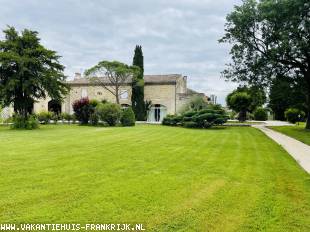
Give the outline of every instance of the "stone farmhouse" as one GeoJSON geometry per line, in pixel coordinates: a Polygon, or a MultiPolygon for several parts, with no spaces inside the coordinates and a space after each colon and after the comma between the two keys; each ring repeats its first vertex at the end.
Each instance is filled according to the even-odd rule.
{"type": "MultiPolygon", "coordinates": [[[[198,95],[203,96],[207,102],[208,98],[203,93],[199,93],[187,87],[187,77],[180,74],[170,74],[166,75],[144,75],[144,88],[145,100],[151,101],[152,103],[151,109],[148,115],[148,121],[153,122],[159,122],[168,114],[176,114],[181,108],[192,96],[198,95]]],[[[34,103],[33,110],[34,113],[38,113],[42,111],[53,111],[59,113],[64,112],[73,114],[73,110],[72,106],[73,102],[87,96],[89,99],[104,100],[115,102],[115,96],[103,87],[98,84],[91,82],[86,78],[82,77],[81,73],[76,73],[74,79],[67,82],[71,88],[68,94],[61,103],[50,98],[42,99],[34,103]]],[[[121,86],[120,95],[120,103],[123,107],[127,107],[131,105],[131,84],[129,80],[121,86]]],[[[12,109],[6,109],[7,113],[12,113],[12,109]]]]}

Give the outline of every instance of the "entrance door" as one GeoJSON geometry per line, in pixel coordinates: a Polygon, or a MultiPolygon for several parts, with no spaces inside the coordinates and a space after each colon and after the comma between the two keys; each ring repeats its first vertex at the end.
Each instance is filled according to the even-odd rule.
{"type": "Polygon", "coordinates": [[[161,105],[157,104],[155,106],[155,113],[154,111],[155,115],[155,121],[158,122],[159,122],[161,118],[160,117],[160,113],[161,111],[160,106],[161,105]]]}

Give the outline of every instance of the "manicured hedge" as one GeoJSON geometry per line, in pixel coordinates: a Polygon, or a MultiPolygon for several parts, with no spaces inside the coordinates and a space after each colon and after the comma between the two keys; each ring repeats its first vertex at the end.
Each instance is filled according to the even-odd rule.
{"type": "Polygon", "coordinates": [[[181,126],[189,128],[208,128],[215,125],[220,125],[225,123],[229,117],[224,110],[218,107],[209,106],[207,109],[205,109],[198,111],[193,111],[185,112],[184,114],[180,115],[168,115],[163,119],[162,123],[163,125],[174,126],[181,126]]]}

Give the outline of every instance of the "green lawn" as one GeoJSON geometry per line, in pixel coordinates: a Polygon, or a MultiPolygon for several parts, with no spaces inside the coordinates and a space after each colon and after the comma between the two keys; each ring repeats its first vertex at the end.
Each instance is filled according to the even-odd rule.
{"type": "Polygon", "coordinates": [[[141,125],[131,128],[115,128],[72,126],[55,126],[51,125],[32,131],[16,131],[0,126],[0,223],[143,223],[148,231],[300,231],[310,231],[310,176],[302,170],[292,158],[277,145],[256,129],[248,127],[244,128],[235,127],[205,130],[177,128],[152,125],[141,125]]]}
{"type": "Polygon", "coordinates": [[[269,127],[272,128],[272,129],[287,135],[296,139],[306,144],[310,145],[310,130],[305,130],[305,123],[300,123],[299,125],[291,126],[280,126],[269,127]]]}

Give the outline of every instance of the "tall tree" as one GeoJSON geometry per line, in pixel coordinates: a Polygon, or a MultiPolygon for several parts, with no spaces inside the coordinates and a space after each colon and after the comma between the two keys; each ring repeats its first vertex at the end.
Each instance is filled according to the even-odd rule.
{"type": "Polygon", "coordinates": [[[135,66],[129,66],[126,64],[116,61],[102,61],[85,71],[85,75],[90,79],[90,81],[103,87],[115,97],[115,101],[118,105],[120,102],[120,93],[121,87],[132,82],[133,77],[139,73],[139,67],[135,66]]]}
{"type": "Polygon", "coordinates": [[[282,77],[277,77],[272,81],[269,94],[269,102],[268,106],[271,108],[274,113],[275,120],[285,120],[284,112],[289,108],[296,108],[303,111],[306,111],[306,98],[305,91],[301,91],[304,89],[304,85],[295,82],[291,79],[284,76],[280,76],[282,77]]]}
{"type": "Polygon", "coordinates": [[[266,94],[264,90],[264,89],[259,86],[253,86],[249,87],[244,85],[245,86],[240,86],[233,92],[246,92],[250,97],[251,103],[248,109],[248,111],[252,113],[254,112],[256,108],[260,107],[266,103],[266,94]]]}
{"type": "Polygon", "coordinates": [[[276,76],[286,76],[293,80],[297,80],[305,83],[307,102],[308,116],[306,128],[310,129],[310,35],[310,7],[309,0],[259,0],[244,0],[242,6],[236,6],[233,12],[227,16],[227,22],[225,28],[226,33],[220,42],[227,42],[233,45],[231,49],[232,62],[222,74],[229,80],[245,82],[257,85],[269,85],[276,76]]]}
{"type": "Polygon", "coordinates": [[[226,97],[226,102],[228,107],[233,110],[239,113],[239,121],[245,121],[246,119],[247,112],[250,111],[252,103],[253,102],[251,96],[247,91],[242,88],[240,88],[235,90],[226,97]]]}
{"type": "Polygon", "coordinates": [[[141,69],[137,76],[133,79],[132,86],[132,107],[135,114],[137,120],[140,121],[146,120],[146,115],[144,97],[144,79],[143,81],[144,75],[144,59],[142,49],[142,47],[138,45],[135,48],[133,60],[133,65],[137,66],[141,69]]]}
{"type": "Polygon", "coordinates": [[[4,106],[14,105],[15,112],[19,114],[25,119],[31,112],[32,106],[35,101],[40,98],[46,98],[47,95],[54,99],[59,100],[67,93],[69,88],[65,83],[65,76],[63,73],[64,67],[59,62],[60,55],[59,57],[55,51],[49,50],[42,46],[37,32],[26,29],[19,33],[13,27],[9,27],[3,31],[5,36],[3,40],[0,41],[0,99],[2,99],[4,106]]]}

